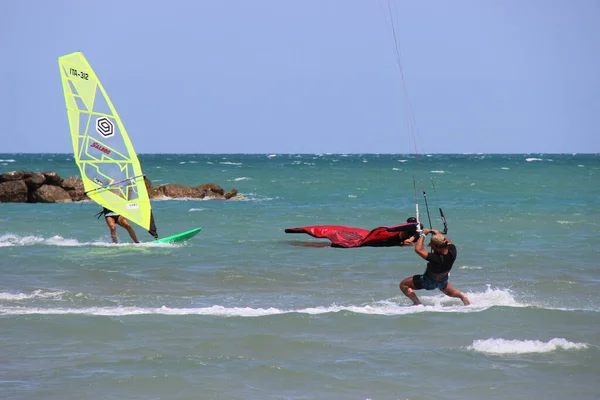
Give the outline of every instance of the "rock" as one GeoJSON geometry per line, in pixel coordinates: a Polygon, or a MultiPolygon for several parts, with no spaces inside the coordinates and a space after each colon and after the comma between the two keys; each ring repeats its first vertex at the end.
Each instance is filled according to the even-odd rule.
{"type": "Polygon", "coordinates": [[[201,194],[200,198],[208,197],[213,198],[211,197],[220,198],[224,198],[224,189],[218,185],[210,183],[211,184],[203,184],[197,187],[197,189],[200,193],[201,194]]]}
{"type": "Polygon", "coordinates": [[[57,186],[59,186],[62,184],[63,180],[56,172],[52,171],[47,171],[49,172],[42,172],[46,179],[46,184],[57,186]]]}
{"type": "Polygon", "coordinates": [[[47,185],[43,185],[32,193],[31,198],[32,202],[51,203],[66,202],[70,202],[72,201],[71,197],[68,192],[64,189],[58,186],[47,185]]]}
{"type": "Polygon", "coordinates": [[[162,192],[166,197],[175,198],[201,198],[200,192],[195,188],[179,184],[167,184],[162,186],[162,192]]]}
{"type": "Polygon", "coordinates": [[[232,189],[232,190],[226,193],[225,193],[224,197],[225,199],[229,199],[233,198],[237,196],[238,190],[236,189],[232,189]]]}
{"type": "Polygon", "coordinates": [[[164,198],[166,197],[164,193],[163,188],[162,186],[158,186],[156,187],[152,187],[148,188],[148,194],[150,199],[160,198],[164,198]]]}
{"type": "Polygon", "coordinates": [[[83,182],[80,178],[72,177],[68,177],[67,179],[63,180],[59,187],[65,189],[71,198],[72,201],[80,201],[91,200],[85,193],[83,182]]]}
{"type": "Polygon", "coordinates": [[[84,190],[74,189],[76,190],[68,190],[67,192],[71,198],[72,201],[91,201],[91,199],[86,195],[84,190]]]}
{"type": "Polygon", "coordinates": [[[84,186],[82,181],[80,178],[72,177],[68,177],[67,179],[63,180],[61,184],[60,185],[63,189],[68,190],[84,190],[84,186]]]}
{"type": "MultiPolygon", "coordinates": [[[[90,200],[85,191],[82,179],[78,177],[61,178],[56,172],[50,171],[45,172],[13,171],[0,175],[0,202],[41,202],[48,203],[90,200]]],[[[144,181],[150,199],[161,198],[191,198],[238,199],[243,197],[238,195],[237,189],[233,189],[226,193],[222,187],[213,183],[205,184],[195,187],[178,184],[169,184],[153,187],[150,180],[144,175],[144,181]]]]}
{"type": "Polygon", "coordinates": [[[23,180],[26,184],[29,191],[30,192],[32,192],[36,190],[44,184],[46,180],[45,176],[41,173],[35,172],[25,172],[24,175],[23,180]]]}
{"type": "Polygon", "coordinates": [[[22,171],[13,171],[0,175],[0,184],[1,182],[14,181],[18,181],[23,180],[24,176],[24,172],[22,171]]]}
{"type": "Polygon", "coordinates": [[[27,186],[23,180],[11,180],[0,183],[0,202],[28,202],[28,190],[27,186]]]}

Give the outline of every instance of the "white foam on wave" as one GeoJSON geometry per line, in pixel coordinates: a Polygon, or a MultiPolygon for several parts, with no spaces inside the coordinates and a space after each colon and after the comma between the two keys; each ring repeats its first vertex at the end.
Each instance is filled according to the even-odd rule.
{"type": "Polygon", "coordinates": [[[432,172],[430,173],[445,174],[445,171],[443,170],[433,170],[429,172],[432,172]]]}
{"type": "Polygon", "coordinates": [[[229,165],[240,166],[244,164],[242,163],[237,163],[233,162],[223,161],[224,162],[219,162],[219,164],[224,165],[229,165]]]}
{"type": "Polygon", "coordinates": [[[492,338],[483,340],[475,340],[471,346],[467,347],[470,350],[491,354],[517,354],[540,353],[547,353],[559,350],[577,350],[584,349],[589,346],[585,343],[577,343],[571,342],[563,338],[554,338],[546,342],[538,340],[512,340],[497,338],[492,338]]]}
{"type": "Polygon", "coordinates": [[[229,317],[256,317],[294,313],[301,314],[314,315],[343,312],[351,312],[359,314],[382,315],[403,315],[433,312],[440,313],[464,313],[481,312],[492,306],[510,306],[525,307],[516,302],[508,290],[492,289],[488,287],[484,293],[467,293],[472,303],[469,307],[463,306],[459,300],[441,294],[420,296],[423,305],[417,306],[409,305],[409,300],[402,296],[391,299],[371,302],[367,304],[353,305],[341,305],[335,304],[294,309],[279,308],[275,306],[264,308],[240,307],[226,307],[219,305],[195,308],[172,308],[165,305],[159,308],[145,307],[101,307],[79,308],[56,308],[24,307],[12,308],[8,307],[0,308],[0,315],[40,314],[45,315],[73,314],[107,316],[124,316],[149,314],[172,315],[199,315],[229,317]]]}
{"type": "Polygon", "coordinates": [[[265,197],[261,197],[256,193],[245,193],[242,198],[232,198],[226,201],[255,201],[257,202],[270,201],[278,199],[279,198],[265,197]]]}
{"type": "Polygon", "coordinates": [[[83,315],[112,316],[124,316],[153,314],[162,315],[199,315],[229,317],[256,317],[296,313],[302,314],[315,315],[348,311],[362,314],[385,315],[398,315],[419,313],[426,311],[427,307],[422,306],[414,307],[403,307],[396,303],[388,305],[358,306],[341,306],[335,305],[297,309],[282,309],[274,307],[264,308],[240,307],[226,307],[218,305],[196,308],[171,308],[164,306],[158,308],[136,307],[106,307],[72,308],[10,307],[0,308],[0,315],[29,315],[33,314],[50,315],[78,314],[83,315]]]}
{"type": "Polygon", "coordinates": [[[116,244],[107,241],[79,242],[77,239],[65,238],[59,235],[56,235],[49,238],[45,238],[40,236],[21,236],[13,234],[0,235],[0,247],[21,246],[44,245],[64,247],[82,247],[86,246],[105,247],[179,247],[183,244],[165,243],[159,243],[147,242],[139,243],[123,242],[116,244]]]}
{"type": "Polygon", "coordinates": [[[526,158],[527,163],[528,162],[539,161],[543,161],[543,159],[537,158],[526,158]]]}
{"type": "Polygon", "coordinates": [[[480,270],[484,267],[476,266],[468,266],[464,265],[466,266],[461,266],[457,269],[468,270],[480,270]]]}
{"type": "Polygon", "coordinates": [[[43,242],[45,239],[39,236],[21,236],[9,233],[9,234],[0,235],[0,247],[19,246],[23,246],[37,244],[43,242]]]}
{"type": "Polygon", "coordinates": [[[239,177],[232,180],[234,181],[238,181],[251,180],[251,178],[247,177],[239,177]]]}
{"type": "Polygon", "coordinates": [[[67,292],[63,291],[57,291],[37,289],[30,293],[18,293],[0,292],[0,301],[18,301],[31,299],[44,298],[59,298],[67,292]]]}
{"type": "MultiPolygon", "coordinates": [[[[465,292],[472,304],[474,306],[486,309],[493,306],[518,307],[527,307],[530,305],[517,302],[512,293],[511,290],[507,289],[492,288],[491,285],[486,285],[486,290],[483,292],[465,292]]],[[[442,293],[441,296],[445,296],[442,293]]]]}

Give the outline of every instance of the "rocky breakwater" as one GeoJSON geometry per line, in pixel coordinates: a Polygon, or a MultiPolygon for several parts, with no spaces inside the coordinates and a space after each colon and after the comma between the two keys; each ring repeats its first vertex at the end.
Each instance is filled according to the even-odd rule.
{"type": "MultiPolygon", "coordinates": [[[[81,178],[75,177],[62,178],[55,172],[12,171],[0,175],[0,203],[5,202],[50,203],[81,201],[91,200],[85,193],[81,178]]],[[[209,183],[194,187],[178,184],[168,184],[156,186],[152,186],[151,181],[144,177],[150,198],[195,198],[226,199],[241,198],[236,188],[226,192],[220,185],[209,183]]]]}

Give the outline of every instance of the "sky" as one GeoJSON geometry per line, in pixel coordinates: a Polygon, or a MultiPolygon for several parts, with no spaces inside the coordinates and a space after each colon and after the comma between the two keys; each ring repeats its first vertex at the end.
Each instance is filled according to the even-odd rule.
{"type": "Polygon", "coordinates": [[[105,0],[101,1],[39,0],[7,0],[0,3],[0,153],[72,153],[57,58],[81,50],[95,70],[120,115],[138,153],[600,153],[600,2],[596,0],[337,0],[105,0]],[[397,63],[396,48],[401,52],[401,62],[397,63]]]}

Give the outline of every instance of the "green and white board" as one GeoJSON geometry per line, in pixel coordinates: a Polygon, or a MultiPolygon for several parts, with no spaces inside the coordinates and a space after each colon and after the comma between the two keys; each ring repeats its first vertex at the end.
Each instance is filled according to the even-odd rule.
{"type": "Polygon", "coordinates": [[[198,234],[201,230],[203,228],[197,228],[181,233],[177,234],[167,237],[158,239],[150,243],[173,243],[182,242],[187,240],[193,237],[198,234]]]}

